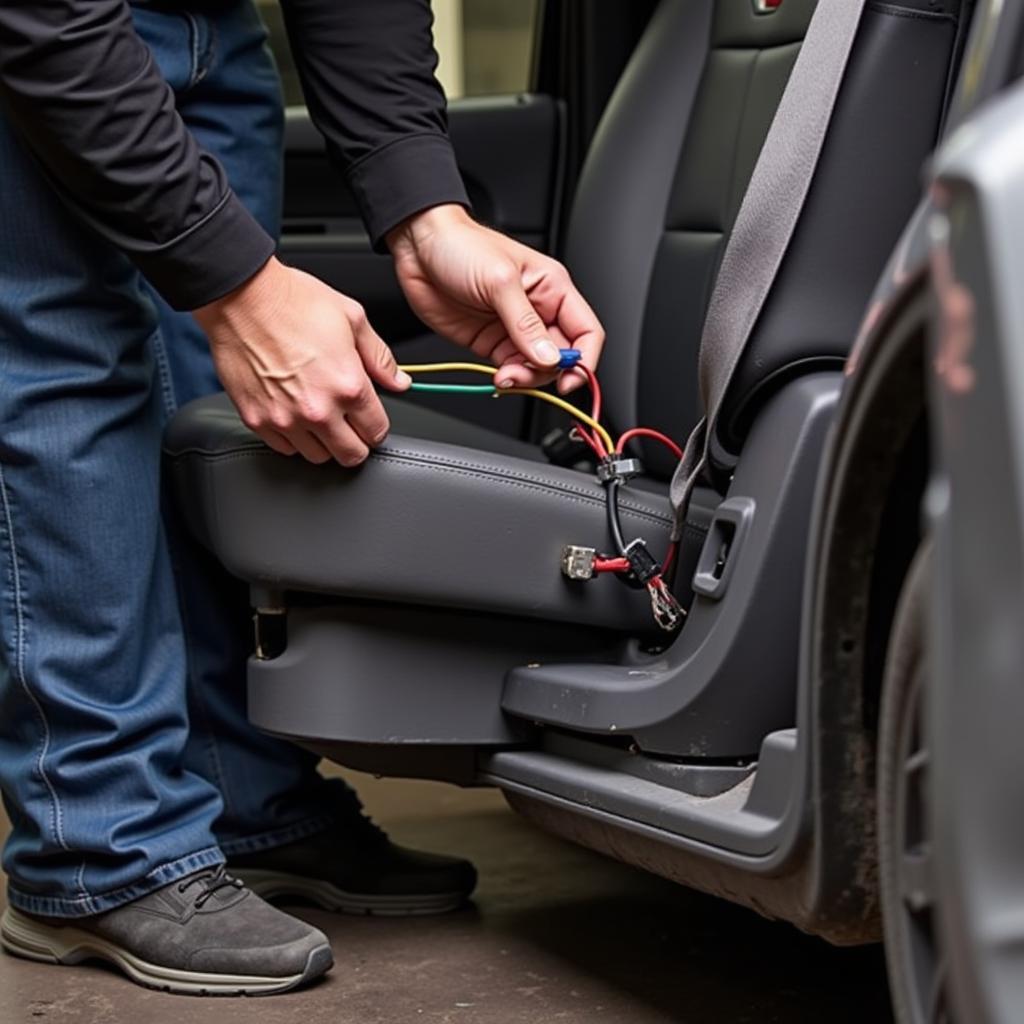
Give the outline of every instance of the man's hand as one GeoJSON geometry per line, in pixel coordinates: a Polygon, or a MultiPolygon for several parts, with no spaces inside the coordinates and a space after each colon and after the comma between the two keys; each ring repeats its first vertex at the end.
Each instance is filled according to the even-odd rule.
{"type": "Polygon", "coordinates": [[[272,259],[260,272],[231,294],[193,312],[209,339],[218,375],[246,425],[275,450],[288,455],[298,452],[311,462],[321,463],[333,458],[345,466],[357,466],[386,435],[390,424],[370,379],[391,391],[405,391],[411,380],[398,370],[392,352],[370,326],[361,305],[312,277],[272,259]]]}
{"type": "MultiPolygon", "coordinates": [[[[605,337],[598,319],[572,283],[566,270],[556,261],[473,221],[461,206],[442,205],[417,214],[392,231],[386,239],[393,254],[399,281],[414,311],[431,329],[500,367],[496,379],[499,387],[532,387],[553,380],[560,348],[571,347],[582,351],[582,362],[595,369],[605,337]]],[[[558,388],[564,395],[584,382],[581,374],[564,374],[558,388]]]]}

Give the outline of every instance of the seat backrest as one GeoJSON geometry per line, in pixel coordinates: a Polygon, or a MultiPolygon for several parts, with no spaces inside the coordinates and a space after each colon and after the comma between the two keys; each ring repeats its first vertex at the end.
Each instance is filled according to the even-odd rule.
{"type": "MultiPolygon", "coordinates": [[[[725,243],[814,10],[816,0],[785,0],[770,13],[760,13],[754,0],[663,0],[612,98],[586,159],[567,235],[565,261],[609,331],[601,376],[613,425],[644,423],[683,439],[701,415],[696,369],[705,313],[725,243]]],[[[746,422],[773,386],[796,373],[844,359],[870,291],[920,192],[920,167],[937,140],[957,41],[961,0],[871,1],[865,11],[811,188],[785,258],[747,348],[717,427],[726,447],[738,448],[746,422]]],[[[672,464],[654,447],[644,451],[649,467],[666,476],[672,464]]]]}

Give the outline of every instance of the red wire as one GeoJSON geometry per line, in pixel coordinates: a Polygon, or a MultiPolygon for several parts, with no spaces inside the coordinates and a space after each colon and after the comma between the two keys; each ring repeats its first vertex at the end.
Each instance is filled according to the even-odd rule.
{"type": "MultiPolygon", "coordinates": [[[[638,427],[626,431],[619,439],[614,452],[620,455],[628,441],[636,437],[647,437],[659,442],[669,448],[678,459],[683,459],[683,450],[668,436],[652,428],[638,427]]],[[[583,363],[579,363],[573,368],[583,373],[591,390],[592,400],[591,418],[599,422],[602,409],[602,395],[599,382],[594,372],[583,363]]],[[[595,573],[606,572],[623,573],[631,571],[630,562],[624,558],[599,558],[595,558],[594,569],[595,573]]],[[[595,453],[599,459],[609,454],[595,431],[589,431],[577,424],[574,428],[580,437],[595,453]]],[[[661,569],[662,576],[668,573],[676,557],[677,545],[673,542],[669,547],[661,569]]]]}
{"type": "Polygon", "coordinates": [[[605,458],[607,453],[605,452],[602,444],[584,428],[580,424],[575,424],[570,434],[574,431],[580,440],[586,443],[591,449],[599,460],[605,458]]]}
{"type": "MultiPolygon", "coordinates": [[[[582,363],[578,363],[572,368],[583,373],[590,388],[592,397],[591,418],[599,423],[602,406],[602,397],[600,385],[595,374],[589,367],[582,363]]],[[[575,428],[578,434],[591,449],[599,460],[604,458],[609,454],[606,450],[603,442],[596,431],[589,431],[578,423],[575,428]]]]}
{"type": "MultiPolygon", "coordinates": [[[[605,558],[597,557],[594,561],[594,572],[605,572],[622,573],[630,571],[631,567],[627,558],[605,558]]],[[[676,556],[678,546],[673,542],[669,547],[664,560],[659,577],[660,578],[668,573],[676,556]]]]}
{"type": "Polygon", "coordinates": [[[628,560],[624,558],[595,558],[594,563],[594,572],[628,572],[631,568],[628,560]]]}
{"type": "Polygon", "coordinates": [[[677,542],[671,542],[662,565],[661,573],[662,577],[668,574],[675,559],[677,551],[677,542]]]}
{"type": "Polygon", "coordinates": [[[637,427],[626,431],[619,439],[616,448],[616,453],[621,453],[626,443],[634,437],[647,437],[659,442],[669,448],[678,459],[683,459],[683,451],[677,443],[664,434],[651,428],[637,427]]]}
{"type": "Polygon", "coordinates": [[[575,368],[581,370],[586,377],[592,393],[592,403],[591,418],[599,422],[602,409],[602,395],[600,385],[595,374],[589,367],[582,363],[578,363],[575,368]]]}

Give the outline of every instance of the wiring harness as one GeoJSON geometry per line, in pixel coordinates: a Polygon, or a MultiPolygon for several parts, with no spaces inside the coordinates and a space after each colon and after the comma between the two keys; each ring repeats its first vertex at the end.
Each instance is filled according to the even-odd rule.
{"type": "Polygon", "coordinates": [[[614,549],[612,553],[602,553],[593,547],[567,545],[562,551],[561,570],[568,579],[580,581],[590,580],[601,574],[613,574],[629,586],[646,588],[650,599],[654,620],[664,631],[675,632],[682,624],[686,612],[673,595],[667,582],[674,565],[677,548],[673,542],[661,563],[654,557],[643,538],[625,539],[619,512],[619,496],[622,488],[643,471],[641,461],[626,454],[626,444],[637,438],[646,438],[664,445],[679,460],[684,455],[680,445],[664,434],[648,427],[637,427],[627,430],[614,443],[611,435],[600,423],[602,404],[601,387],[594,372],[580,361],[581,353],[575,349],[562,349],[558,370],[563,373],[581,373],[585,378],[593,400],[589,414],[562,398],[547,391],[531,388],[497,388],[492,381],[498,369],[483,364],[456,362],[404,365],[399,368],[411,375],[454,372],[485,374],[493,378],[489,384],[412,382],[411,389],[426,392],[486,395],[490,396],[527,395],[556,406],[577,420],[569,436],[584,443],[596,458],[596,477],[605,489],[608,526],[614,549]]]}

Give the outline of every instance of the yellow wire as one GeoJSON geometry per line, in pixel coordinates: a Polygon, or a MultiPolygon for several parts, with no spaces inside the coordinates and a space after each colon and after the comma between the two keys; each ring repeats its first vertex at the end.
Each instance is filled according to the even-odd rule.
{"type": "Polygon", "coordinates": [[[560,408],[593,429],[599,434],[609,453],[614,451],[614,442],[606,429],[590,416],[563,399],[553,394],[536,389],[511,388],[502,390],[496,389],[496,395],[501,396],[511,394],[526,395],[546,401],[560,408]]]}
{"type": "Polygon", "coordinates": [[[448,372],[463,371],[481,373],[494,376],[498,368],[480,364],[461,362],[448,362],[446,363],[414,364],[399,365],[399,369],[410,374],[417,373],[448,372]]]}
{"type": "MultiPolygon", "coordinates": [[[[561,409],[597,432],[610,453],[614,450],[614,443],[610,435],[604,427],[589,415],[558,396],[541,390],[529,388],[517,388],[501,389],[495,388],[495,394],[499,397],[511,394],[527,395],[550,403],[561,409]]],[[[467,371],[493,375],[497,372],[497,368],[481,364],[457,362],[447,363],[415,364],[400,365],[398,368],[410,374],[419,373],[467,371]]]]}

